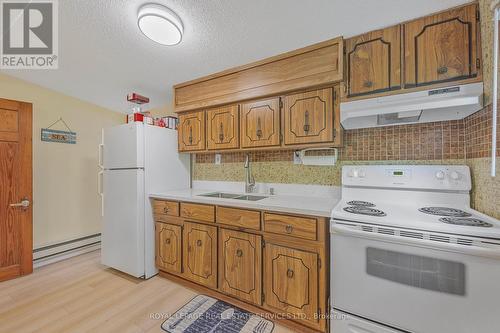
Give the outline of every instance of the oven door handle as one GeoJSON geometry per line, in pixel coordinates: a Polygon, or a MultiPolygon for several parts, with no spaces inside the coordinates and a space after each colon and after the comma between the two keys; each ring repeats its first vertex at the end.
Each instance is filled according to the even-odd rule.
{"type": "Polygon", "coordinates": [[[454,252],[468,255],[486,257],[496,259],[500,259],[500,245],[497,249],[493,248],[480,247],[472,245],[464,245],[452,243],[447,243],[434,241],[423,239],[418,239],[393,235],[389,235],[372,232],[368,232],[362,231],[338,224],[333,223],[330,227],[331,232],[335,234],[350,236],[360,238],[365,238],[380,241],[427,248],[451,252],[454,252]]]}

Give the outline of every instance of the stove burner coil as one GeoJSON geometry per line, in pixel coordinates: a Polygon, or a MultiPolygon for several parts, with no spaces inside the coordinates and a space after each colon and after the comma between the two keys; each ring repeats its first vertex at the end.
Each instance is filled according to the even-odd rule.
{"type": "Polygon", "coordinates": [[[352,201],[347,202],[348,205],[353,206],[373,207],[376,206],[373,203],[365,201],[354,200],[352,201]]]}
{"type": "Polygon", "coordinates": [[[460,218],[448,217],[444,217],[439,219],[439,221],[445,223],[449,224],[465,226],[482,227],[492,227],[493,225],[487,222],[474,218],[460,218]]]}
{"type": "Polygon", "coordinates": [[[380,210],[363,206],[352,206],[350,207],[344,207],[343,210],[350,213],[365,215],[374,216],[379,217],[386,216],[386,213],[380,210]]]}
{"type": "Polygon", "coordinates": [[[419,211],[427,214],[443,216],[454,217],[469,217],[472,215],[462,210],[446,207],[424,207],[418,209],[419,211]]]}

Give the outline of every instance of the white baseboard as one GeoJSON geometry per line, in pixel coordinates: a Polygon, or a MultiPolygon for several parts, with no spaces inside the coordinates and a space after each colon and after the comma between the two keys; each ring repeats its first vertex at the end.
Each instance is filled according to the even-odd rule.
{"type": "Polygon", "coordinates": [[[89,236],[67,241],[39,248],[33,251],[33,267],[36,268],[86,253],[100,249],[101,239],[101,235],[99,234],[89,236]]]}

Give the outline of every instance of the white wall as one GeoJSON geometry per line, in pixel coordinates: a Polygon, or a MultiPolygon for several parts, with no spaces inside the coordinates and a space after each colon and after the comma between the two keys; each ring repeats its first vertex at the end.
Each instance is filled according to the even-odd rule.
{"type": "MultiPolygon", "coordinates": [[[[0,73],[0,98],[5,98],[33,103],[33,202],[34,248],[94,234],[100,232],[100,201],[97,192],[97,151],[102,128],[125,122],[125,115],[56,92],[0,73]],[[41,142],[40,137],[41,129],[56,121],[61,116],[77,135],[77,145],[41,142]]],[[[60,123],[55,129],[64,129],[60,123]]]]}

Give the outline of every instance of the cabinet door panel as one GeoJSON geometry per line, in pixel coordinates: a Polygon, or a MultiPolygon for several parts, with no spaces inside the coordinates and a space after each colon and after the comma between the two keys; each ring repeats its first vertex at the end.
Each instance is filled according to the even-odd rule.
{"type": "Polygon", "coordinates": [[[240,125],[241,133],[241,144],[243,148],[278,146],[280,143],[280,115],[279,98],[275,98],[266,100],[256,101],[241,104],[241,121],[240,125]]]}
{"type": "Polygon", "coordinates": [[[290,145],[314,143],[321,143],[333,141],[333,93],[331,88],[285,96],[284,101],[284,126],[285,144],[290,145]]]}
{"type": "Polygon", "coordinates": [[[227,293],[252,303],[260,305],[261,301],[262,286],[261,275],[262,255],[261,248],[261,236],[224,229],[220,229],[220,236],[221,251],[220,256],[221,260],[219,269],[220,275],[220,282],[221,290],[227,293]]]}
{"type": "Polygon", "coordinates": [[[399,89],[401,88],[401,40],[400,25],[367,33],[360,36],[354,37],[346,41],[346,57],[348,73],[348,97],[352,97],[369,94],[399,89]]]}
{"type": "Polygon", "coordinates": [[[177,225],[166,224],[156,222],[156,247],[157,251],[156,256],[156,266],[160,269],[176,273],[181,273],[182,265],[182,250],[181,252],[182,236],[181,227],[177,225]]]}
{"type": "Polygon", "coordinates": [[[205,150],[205,111],[192,112],[194,113],[180,114],[179,117],[179,125],[178,129],[179,145],[179,151],[190,151],[205,150]]]}
{"type": "Polygon", "coordinates": [[[475,59],[478,59],[477,36],[478,31],[476,17],[477,5],[473,4],[426,17],[409,22],[404,25],[405,51],[405,84],[406,88],[449,81],[465,79],[477,76],[478,72],[475,59]]]}
{"type": "Polygon", "coordinates": [[[199,224],[189,223],[185,223],[183,235],[184,253],[184,276],[188,279],[206,286],[213,288],[217,288],[217,228],[199,224]]]}
{"type": "Polygon", "coordinates": [[[316,315],[318,311],[318,254],[289,248],[272,244],[266,244],[265,251],[265,269],[264,273],[265,295],[265,299],[266,305],[274,309],[293,314],[310,322],[316,324],[318,320],[316,315]]]}
{"type": "Polygon", "coordinates": [[[208,138],[207,142],[209,150],[237,148],[239,147],[239,106],[237,105],[228,106],[219,108],[211,109],[207,111],[208,129],[207,127],[208,138]]]}

